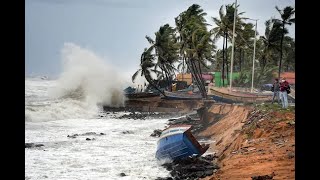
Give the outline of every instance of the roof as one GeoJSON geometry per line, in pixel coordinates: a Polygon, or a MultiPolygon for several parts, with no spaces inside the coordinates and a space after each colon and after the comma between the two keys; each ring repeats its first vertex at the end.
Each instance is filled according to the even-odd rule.
{"type": "Polygon", "coordinates": [[[202,74],[202,78],[205,80],[212,80],[213,78],[213,76],[209,74],[202,74]]]}
{"type": "Polygon", "coordinates": [[[290,84],[295,84],[295,72],[284,72],[280,74],[281,79],[282,77],[286,78],[286,81],[290,84]]]}

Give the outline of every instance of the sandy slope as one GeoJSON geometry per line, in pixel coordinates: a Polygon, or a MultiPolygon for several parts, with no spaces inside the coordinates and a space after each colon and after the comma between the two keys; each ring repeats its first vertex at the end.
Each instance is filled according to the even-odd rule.
{"type": "Polygon", "coordinates": [[[236,180],[251,179],[252,176],[257,176],[268,175],[274,173],[273,179],[295,179],[295,160],[294,156],[295,148],[295,131],[293,123],[295,119],[294,110],[281,110],[276,107],[268,108],[259,108],[253,109],[253,107],[234,105],[213,105],[209,110],[209,116],[208,121],[212,124],[198,135],[210,137],[213,141],[209,150],[216,152],[219,158],[219,162],[221,169],[213,176],[204,179],[229,179],[236,180]]]}

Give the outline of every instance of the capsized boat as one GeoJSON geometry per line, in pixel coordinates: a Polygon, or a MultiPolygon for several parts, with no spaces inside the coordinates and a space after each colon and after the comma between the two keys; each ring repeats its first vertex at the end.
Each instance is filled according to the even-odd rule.
{"type": "Polygon", "coordinates": [[[191,156],[198,155],[200,156],[206,152],[209,147],[209,145],[200,145],[200,144],[192,134],[191,131],[191,125],[173,125],[163,131],[157,144],[156,158],[159,160],[164,159],[169,159],[173,160],[182,159],[191,156]]]}

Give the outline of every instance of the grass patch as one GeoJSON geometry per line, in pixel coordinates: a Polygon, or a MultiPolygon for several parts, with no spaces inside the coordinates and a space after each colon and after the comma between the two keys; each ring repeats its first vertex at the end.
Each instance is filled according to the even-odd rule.
{"type": "Polygon", "coordinates": [[[275,104],[267,103],[262,103],[260,104],[256,104],[256,109],[263,111],[269,112],[271,111],[275,111],[283,113],[289,112],[293,112],[294,114],[295,110],[295,106],[290,106],[286,109],[283,109],[281,105],[282,104],[273,103],[275,104]]]}

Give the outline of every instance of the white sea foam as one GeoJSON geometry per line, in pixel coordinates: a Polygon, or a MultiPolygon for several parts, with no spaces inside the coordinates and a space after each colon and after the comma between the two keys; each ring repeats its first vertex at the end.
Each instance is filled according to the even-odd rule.
{"type": "Polygon", "coordinates": [[[101,105],[106,105],[114,107],[119,107],[124,105],[125,98],[123,91],[127,84],[124,77],[123,77],[118,73],[116,68],[106,63],[106,60],[98,56],[90,50],[78,46],[72,43],[66,43],[62,50],[62,57],[63,71],[57,80],[49,80],[46,78],[28,78],[25,80],[26,84],[26,90],[25,95],[26,105],[25,109],[26,113],[25,121],[45,121],[78,118],[94,118],[101,108],[101,105]]]}
{"type": "Polygon", "coordinates": [[[105,119],[73,119],[56,121],[40,122],[28,122],[26,125],[26,142],[42,143],[45,146],[39,148],[25,149],[25,175],[31,179],[60,179],[78,179],[82,180],[89,179],[145,179],[149,180],[169,176],[169,172],[165,170],[155,158],[155,154],[157,142],[157,138],[150,136],[154,129],[162,128],[168,120],[162,119],[136,120],[107,118],[105,119]],[[87,132],[105,133],[106,135],[99,136],[78,136],[73,139],[66,136],[76,134],[82,134],[87,132]],[[86,138],[96,138],[91,141],[86,141],[86,138]],[[121,177],[119,173],[125,173],[126,177],[121,177]],[[129,130],[130,133],[121,133],[129,130]]]}
{"type": "Polygon", "coordinates": [[[59,98],[52,98],[47,91],[57,86],[57,81],[53,80],[35,79],[27,79],[25,82],[26,111],[25,138],[25,143],[40,143],[45,145],[38,148],[25,148],[25,173],[26,179],[44,179],[53,180],[57,179],[66,180],[76,179],[80,180],[95,179],[99,180],[112,179],[145,179],[149,180],[169,176],[169,172],[159,164],[155,157],[156,147],[158,138],[150,136],[154,129],[162,129],[168,121],[164,119],[132,120],[133,119],[114,119],[113,116],[119,116],[126,113],[111,114],[99,113],[94,110],[90,110],[89,104],[84,100],[69,97],[59,98]],[[106,135],[98,136],[78,136],[74,139],[66,136],[70,135],[87,133],[86,132],[104,133],[106,135]],[[94,118],[98,115],[108,116],[101,119],[94,118]],[[119,173],[125,173],[127,176],[121,177],[119,173]],[[95,138],[95,140],[87,141],[86,138],[95,138]]]}

